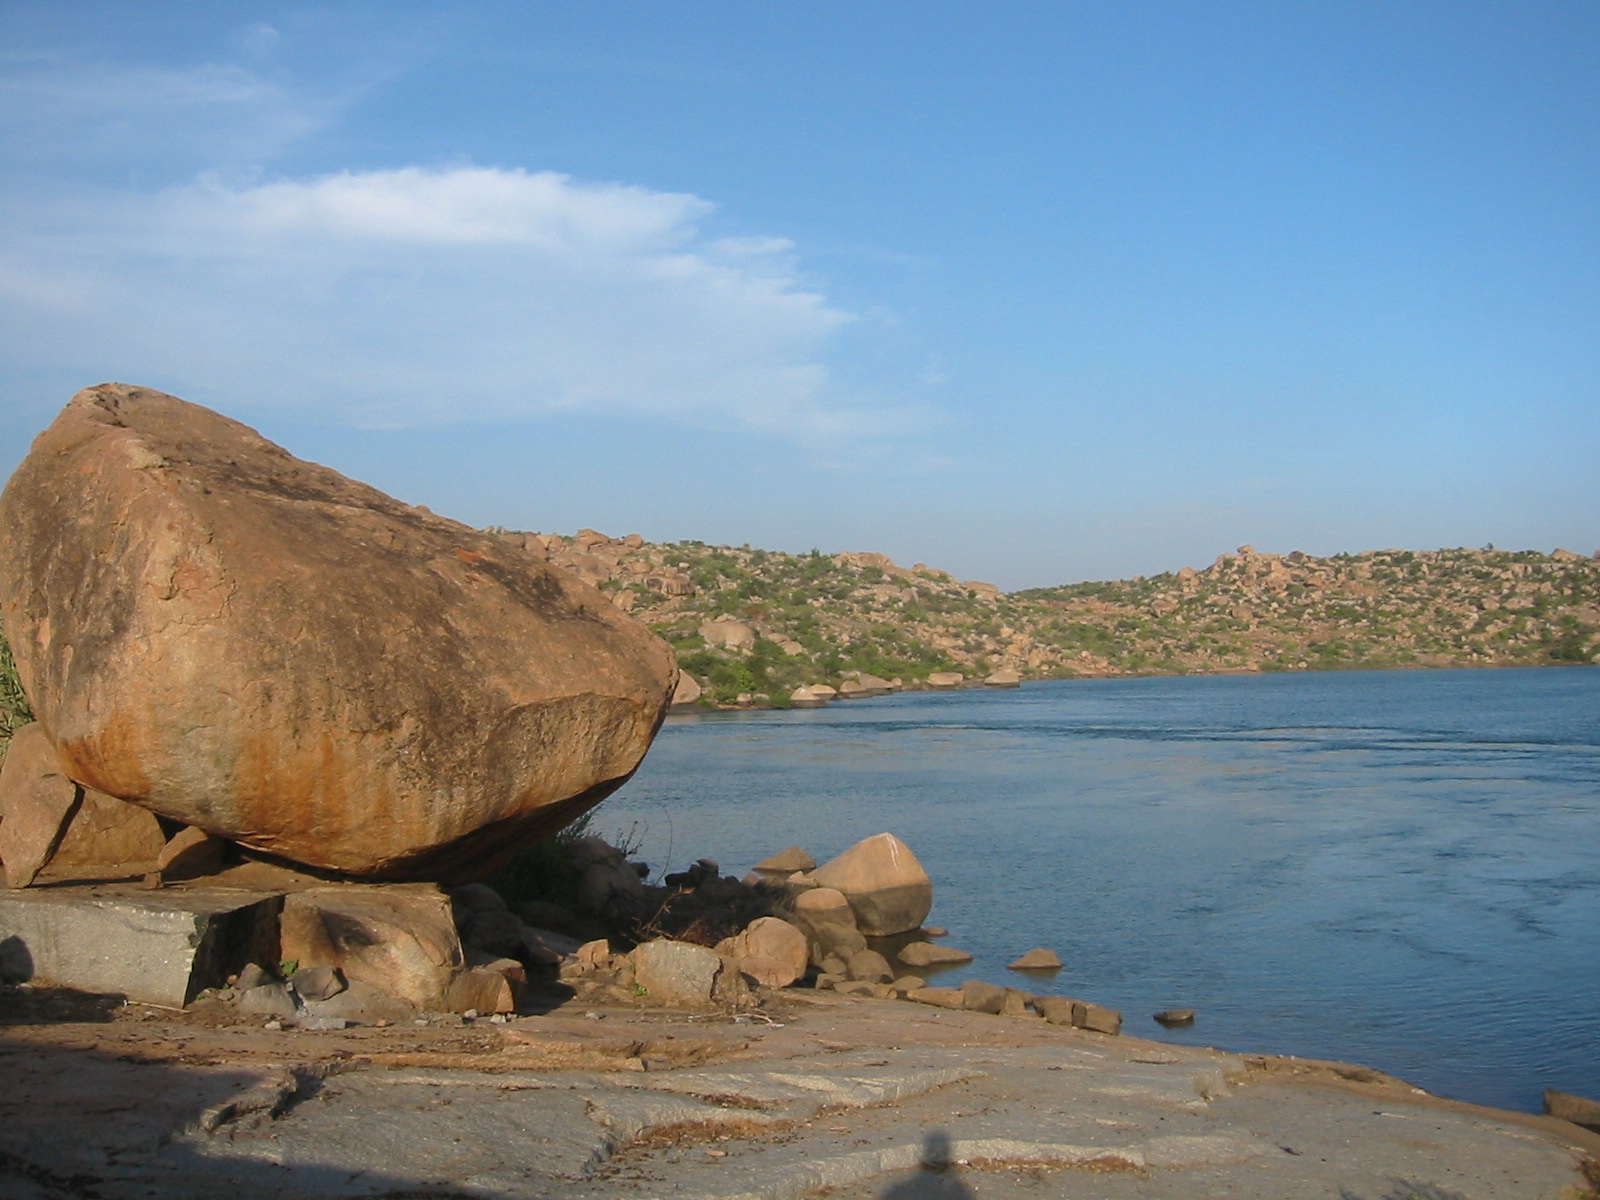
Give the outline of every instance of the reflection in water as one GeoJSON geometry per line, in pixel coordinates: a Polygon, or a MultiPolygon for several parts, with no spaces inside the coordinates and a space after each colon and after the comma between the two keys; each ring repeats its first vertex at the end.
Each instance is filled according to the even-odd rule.
{"type": "Polygon", "coordinates": [[[935,920],[977,961],[940,979],[1019,983],[1003,966],[1033,945],[1054,948],[1067,964],[1055,984],[1022,986],[1094,999],[1125,1011],[1125,1032],[1169,1040],[1365,1063],[1454,1098],[1534,1111],[1542,1087],[1600,1096],[1600,989],[1593,930],[1600,926],[1600,669],[1314,673],[1276,676],[1063,681],[1010,690],[900,695],[807,711],[729,714],[670,720],[637,776],[599,812],[601,832],[640,822],[646,855],[674,867],[708,854],[737,872],[790,843],[822,859],[887,828],[908,841],[935,879],[935,920]],[[1193,1028],[1164,1032],[1150,1016],[1169,1007],[1199,1010],[1193,1028]]]}
{"type": "Polygon", "coordinates": [[[925,1137],[921,1165],[907,1177],[896,1182],[883,1193],[882,1200],[976,1200],[976,1195],[964,1182],[953,1159],[950,1136],[942,1130],[930,1130],[925,1137]]]}

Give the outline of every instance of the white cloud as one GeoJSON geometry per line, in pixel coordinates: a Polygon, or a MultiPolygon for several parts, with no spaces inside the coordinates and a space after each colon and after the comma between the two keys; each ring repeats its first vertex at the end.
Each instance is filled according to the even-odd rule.
{"type": "Polygon", "coordinates": [[[0,340],[12,361],[72,361],[135,382],[174,379],[240,403],[304,405],[357,423],[392,424],[522,416],[555,410],[646,415],[716,428],[757,430],[816,444],[889,431],[900,421],[896,412],[843,396],[828,367],[831,338],[853,319],[804,282],[785,239],[714,239],[701,231],[714,206],[694,196],[618,184],[583,183],[555,173],[464,166],[353,172],[240,186],[209,179],[151,194],[103,193],[68,206],[25,206],[13,213],[23,234],[0,253],[0,340]]]}

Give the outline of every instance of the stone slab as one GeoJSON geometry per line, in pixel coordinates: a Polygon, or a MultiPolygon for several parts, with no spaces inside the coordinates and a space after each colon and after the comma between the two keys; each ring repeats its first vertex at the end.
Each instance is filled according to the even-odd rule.
{"type": "Polygon", "coordinates": [[[143,890],[134,886],[47,887],[0,894],[0,974],[12,981],[35,980],[93,992],[122,994],[130,1000],[181,1008],[207,987],[219,986],[250,961],[275,959],[277,914],[282,904],[281,895],[217,888],[143,890]]]}

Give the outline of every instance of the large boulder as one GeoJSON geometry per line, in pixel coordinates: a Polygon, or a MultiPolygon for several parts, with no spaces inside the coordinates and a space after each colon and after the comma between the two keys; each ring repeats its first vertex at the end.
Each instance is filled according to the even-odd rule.
{"type": "Polygon", "coordinates": [[[78,393],[39,439],[0,497],[0,607],[25,691],[69,778],[217,835],[306,865],[375,878],[450,878],[474,875],[522,844],[554,833],[612,792],[635,770],[665,712],[677,674],[670,650],[598,592],[503,540],[406,505],[324,467],[296,459],[236,421],[152,390],[107,383],[78,393]]]}
{"type": "Polygon", "coordinates": [[[918,929],[931,911],[933,894],[931,879],[907,845],[887,831],[857,843],[812,873],[819,887],[835,889],[847,898],[861,932],[869,936],[887,936],[918,929]]]}

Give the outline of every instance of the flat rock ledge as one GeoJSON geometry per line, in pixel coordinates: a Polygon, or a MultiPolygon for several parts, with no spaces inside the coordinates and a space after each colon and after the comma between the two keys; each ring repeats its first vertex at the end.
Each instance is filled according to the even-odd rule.
{"type": "Polygon", "coordinates": [[[0,1194],[29,1200],[241,1197],[250,1200],[411,1195],[599,1200],[618,1196],[795,1200],[824,1191],[833,1200],[926,1196],[1125,1198],[1411,1196],[1506,1200],[1579,1195],[1600,1136],[1567,1122],[1446,1102],[1370,1070],[1305,1061],[1244,1057],[960,1011],[819,993],[774,994],[764,1009],[714,1016],[567,1005],[543,1017],[327,1032],[283,1029],[78,997],[53,1010],[41,991],[0,990],[7,1086],[0,1096],[0,1194]]]}

